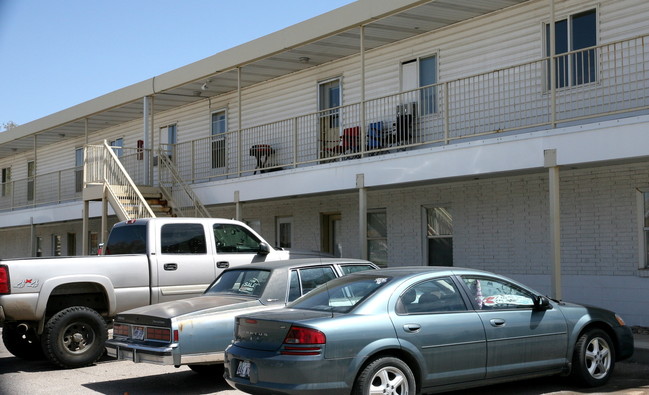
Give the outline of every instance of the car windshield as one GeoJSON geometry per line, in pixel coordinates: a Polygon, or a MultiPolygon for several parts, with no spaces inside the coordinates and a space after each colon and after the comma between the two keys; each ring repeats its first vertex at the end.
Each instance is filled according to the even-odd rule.
{"type": "Polygon", "coordinates": [[[262,293],[267,283],[270,276],[270,271],[257,269],[239,269],[235,270],[226,270],[205,292],[206,295],[222,294],[233,294],[259,297],[262,293]]]}
{"type": "Polygon", "coordinates": [[[289,305],[290,308],[297,309],[340,312],[345,313],[349,312],[353,309],[382,286],[390,281],[391,277],[381,276],[347,276],[335,279],[319,287],[289,305]]]}

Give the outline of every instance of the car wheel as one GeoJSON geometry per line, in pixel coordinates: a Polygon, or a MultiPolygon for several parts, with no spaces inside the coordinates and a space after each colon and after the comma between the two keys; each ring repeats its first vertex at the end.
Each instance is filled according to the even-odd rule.
{"type": "Polygon", "coordinates": [[[42,359],[44,356],[40,341],[33,328],[29,328],[23,333],[18,330],[18,325],[11,323],[13,324],[5,324],[2,330],[2,339],[5,346],[8,351],[15,356],[27,360],[35,360],[42,359]]]}
{"type": "Polygon", "coordinates": [[[90,365],[97,361],[104,353],[104,344],[107,339],[107,326],[102,316],[94,310],[84,306],[75,306],[63,310],[54,315],[47,323],[42,338],[43,350],[49,360],[64,368],[76,368],[90,365]]]}
{"type": "Polygon", "coordinates": [[[597,329],[591,329],[582,334],[576,344],[573,357],[573,361],[572,374],[578,383],[590,387],[600,386],[605,384],[609,379],[613,371],[615,362],[615,350],[609,336],[604,331],[597,329]]]}
{"type": "Polygon", "coordinates": [[[411,394],[416,394],[416,385],[413,373],[406,363],[397,358],[391,357],[381,357],[368,364],[359,375],[355,383],[353,393],[357,395],[380,394],[406,395],[411,394]]]}
{"type": "Polygon", "coordinates": [[[219,364],[195,365],[189,365],[187,366],[194,372],[202,375],[209,376],[207,375],[217,378],[223,379],[224,369],[224,363],[217,363],[219,364]]]}

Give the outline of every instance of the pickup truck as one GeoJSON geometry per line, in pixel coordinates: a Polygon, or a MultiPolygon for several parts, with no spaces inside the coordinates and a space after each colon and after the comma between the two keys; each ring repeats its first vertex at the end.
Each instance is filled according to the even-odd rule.
{"type": "Polygon", "coordinates": [[[233,220],[210,218],[149,218],[120,222],[113,227],[100,256],[25,258],[0,260],[0,321],[4,346],[15,356],[26,359],[39,359],[43,356],[63,368],[75,368],[93,364],[103,355],[108,329],[117,313],[137,307],[200,295],[224,268],[256,262],[289,259],[289,251],[273,249],[260,235],[243,223],[233,220]]]}

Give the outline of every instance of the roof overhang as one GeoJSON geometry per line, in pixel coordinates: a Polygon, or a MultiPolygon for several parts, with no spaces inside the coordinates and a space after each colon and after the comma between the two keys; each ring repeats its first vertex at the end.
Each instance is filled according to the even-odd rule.
{"type": "Polygon", "coordinates": [[[158,113],[247,87],[339,59],[359,54],[361,50],[361,27],[363,27],[363,48],[367,51],[519,4],[530,0],[359,0],[350,4],[196,62],[96,98],[42,118],[0,133],[0,159],[64,140],[76,138],[110,127],[143,118],[143,97],[154,96],[153,112],[158,113]]]}

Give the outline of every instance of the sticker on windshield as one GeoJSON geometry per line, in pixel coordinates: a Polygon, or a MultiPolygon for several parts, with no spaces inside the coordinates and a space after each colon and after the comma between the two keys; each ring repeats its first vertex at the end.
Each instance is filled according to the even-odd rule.
{"type": "Polygon", "coordinates": [[[383,284],[387,282],[387,278],[376,278],[375,281],[377,285],[379,285],[383,284]]]}

